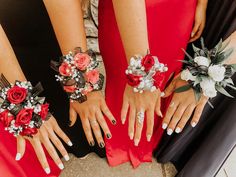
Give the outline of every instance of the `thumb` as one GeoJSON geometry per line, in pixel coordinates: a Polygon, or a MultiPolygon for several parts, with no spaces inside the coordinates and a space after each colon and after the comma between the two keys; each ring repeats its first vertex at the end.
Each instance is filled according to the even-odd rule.
{"type": "Polygon", "coordinates": [[[69,114],[70,119],[69,126],[72,127],[74,125],[77,119],[77,113],[73,107],[71,106],[70,105],[69,114]]]}
{"type": "Polygon", "coordinates": [[[25,140],[22,136],[18,136],[17,139],[17,153],[15,159],[17,161],[19,161],[23,156],[25,152],[25,143],[26,145],[25,140]]]}
{"type": "Polygon", "coordinates": [[[176,79],[174,79],[169,85],[166,89],[165,89],[163,98],[165,98],[171,95],[173,92],[175,88],[176,83],[176,79]]]}

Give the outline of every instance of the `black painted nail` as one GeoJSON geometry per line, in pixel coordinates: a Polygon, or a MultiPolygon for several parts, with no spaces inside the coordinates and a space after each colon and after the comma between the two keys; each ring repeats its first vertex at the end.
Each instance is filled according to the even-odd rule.
{"type": "Polygon", "coordinates": [[[106,136],[109,140],[111,138],[111,134],[107,133],[109,134],[106,134],[106,136]]]}
{"type": "Polygon", "coordinates": [[[112,120],[112,124],[115,125],[116,125],[116,120],[112,120]]]}
{"type": "Polygon", "coordinates": [[[92,147],[96,144],[94,143],[96,142],[92,141],[88,144],[92,147]]]}
{"type": "Polygon", "coordinates": [[[102,141],[99,145],[100,148],[104,148],[105,146],[105,145],[102,141]]]}

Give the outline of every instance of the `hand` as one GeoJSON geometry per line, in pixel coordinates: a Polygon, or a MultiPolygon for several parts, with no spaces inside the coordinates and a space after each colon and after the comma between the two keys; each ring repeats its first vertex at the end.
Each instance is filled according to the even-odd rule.
{"type": "Polygon", "coordinates": [[[124,92],[123,99],[123,104],[121,112],[121,119],[123,124],[125,123],[128,112],[129,110],[129,125],[128,130],[129,136],[132,141],[134,137],[134,143],[137,147],[140,141],[143,127],[143,120],[146,112],[147,122],[147,129],[146,133],[147,141],[150,141],[153,133],[154,119],[155,111],[159,116],[163,117],[160,108],[160,94],[161,94],[160,90],[157,90],[153,92],[147,91],[143,92],[142,94],[134,92],[132,87],[128,85],[127,85],[124,92]],[[139,117],[140,112],[141,113],[141,117],[139,117]],[[134,134],[135,131],[135,136],[134,134]]]}
{"type": "Polygon", "coordinates": [[[112,136],[104,117],[103,114],[110,120],[112,124],[116,125],[116,121],[114,117],[107,106],[103,95],[101,91],[95,91],[97,92],[92,92],[87,95],[87,101],[83,102],[84,103],[72,102],[70,104],[70,116],[71,126],[73,126],[76,121],[77,117],[77,113],[79,114],[85,134],[90,146],[94,146],[95,144],[93,137],[92,130],[100,147],[104,148],[105,144],[102,135],[100,128],[100,125],[105,134],[109,140],[112,136]]]}
{"type": "Polygon", "coordinates": [[[196,40],[201,36],[205,26],[206,20],[206,12],[207,4],[207,0],[198,0],[197,6],[196,8],[195,17],[194,26],[192,31],[190,41],[188,42],[192,42],[196,40]]]}
{"type": "MultiPolygon", "coordinates": [[[[164,118],[162,127],[165,129],[167,128],[167,134],[169,135],[173,134],[174,129],[176,133],[180,133],[183,129],[188,121],[191,117],[194,112],[194,114],[191,123],[192,127],[195,127],[199,120],[201,116],[203,110],[208,100],[208,98],[204,96],[201,96],[200,100],[196,102],[196,100],[193,89],[184,92],[178,93],[174,93],[170,104],[166,114],[164,118]]],[[[173,80],[167,88],[166,88],[164,97],[167,97],[171,95],[174,91],[176,89],[180,87],[188,84],[187,82],[180,79],[179,75],[178,74],[173,80]]]]}
{"type": "Polygon", "coordinates": [[[18,136],[17,139],[17,150],[16,161],[20,160],[23,156],[25,152],[25,141],[29,139],[29,141],[33,147],[39,161],[42,167],[48,175],[50,172],[50,168],[48,163],[46,157],[42,144],[43,144],[46,149],[56,164],[57,164],[60,169],[61,169],[65,168],[61,160],[58,155],[56,150],[53,145],[54,144],[55,146],[59,151],[65,159],[68,162],[69,158],[68,154],[63,145],[58,137],[58,136],[65,142],[70,146],[72,146],[72,144],[70,140],[67,136],[61,129],[58,125],[55,118],[52,115],[49,120],[44,122],[40,128],[37,134],[32,137],[34,138],[18,136]]]}

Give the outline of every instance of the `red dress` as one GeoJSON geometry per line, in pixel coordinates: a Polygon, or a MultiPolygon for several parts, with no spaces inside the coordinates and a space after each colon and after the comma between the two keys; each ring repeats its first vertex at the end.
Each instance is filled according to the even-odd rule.
{"type": "MultiPolygon", "coordinates": [[[[106,89],[106,101],[111,111],[117,120],[117,125],[113,126],[108,122],[111,131],[113,136],[110,140],[106,139],[106,152],[108,161],[111,166],[115,166],[125,162],[130,161],[135,168],[142,162],[150,162],[152,159],[152,153],[159,143],[163,133],[162,124],[162,118],[155,118],[155,122],[154,133],[151,142],[147,142],[146,137],[146,133],[145,125],[144,127],[140,143],[138,147],[135,147],[133,141],[131,141],[128,135],[128,122],[124,125],[121,124],[120,115],[124,90],[126,84],[125,71],[127,67],[127,61],[115,18],[112,2],[111,0],[100,0],[99,7],[99,43],[100,49],[105,65],[107,78],[106,89]]],[[[163,86],[163,89],[171,73],[178,73],[182,66],[181,62],[177,61],[184,58],[184,54],[181,48],[186,48],[192,29],[197,0],[146,0],[147,23],[150,49],[151,54],[158,56],[161,62],[167,64],[169,69],[166,75],[166,80],[163,86]]],[[[162,111],[164,114],[170,101],[170,98],[162,101],[162,111]]]]}

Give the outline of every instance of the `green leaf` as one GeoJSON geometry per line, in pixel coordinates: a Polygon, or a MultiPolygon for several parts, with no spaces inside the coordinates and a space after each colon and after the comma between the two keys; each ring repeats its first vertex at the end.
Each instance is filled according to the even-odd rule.
{"type": "Polygon", "coordinates": [[[200,42],[201,40],[201,45],[202,49],[205,49],[205,46],[203,37],[201,37],[200,42]]]}
{"type": "Polygon", "coordinates": [[[200,93],[202,92],[197,91],[199,90],[193,89],[194,91],[195,98],[197,102],[200,100],[202,94],[200,93]]]}
{"type": "Polygon", "coordinates": [[[215,45],[215,49],[217,50],[217,52],[222,48],[223,40],[221,38],[220,40],[216,46],[215,45]]]}
{"type": "Polygon", "coordinates": [[[212,109],[214,109],[214,107],[212,103],[208,100],[207,102],[212,109]]]}
{"type": "Polygon", "coordinates": [[[227,92],[224,88],[218,85],[216,85],[216,90],[218,91],[222,94],[229,97],[234,98],[234,97],[227,92]]]}
{"type": "Polygon", "coordinates": [[[201,50],[201,49],[197,47],[193,44],[192,45],[193,51],[196,53],[197,52],[201,50]]]}
{"type": "Polygon", "coordinates": [[[231,54],[233,53],[234,49],[232,48],[227,50],[224,52],[224,55],[225,59],[224,60],[228,59],[231,54]]]}
{"type": "Polygon", "coordinates": [[[220,53],[223,52],[230,42],[230,40],[226,41],[228,42],[223,42],[221,47],[220,48],[218,52],[220,53]]]}
{"type": "Polygon", "coordinates": [[[190,60],[194,60],[183,48],[182,49],[185,54],[190,60]]]}
{"type": "Polygon", "coordinates": [[[227,82],[225,83],[229,83],[226,85],[230,84],[234,85],[234,83],[232,79],[230,78],[229,78],[225,80],[227,82]]]}
{"type": "Polygon", "coordinates": [[[179,93],[184,92],[192,88],[190,84],[186,85],[180,87],[176,89],[175,90],[176,93],[179,93]]]}
{"type": "Polygon", "coordinates": [[[227,86],[234,90],[236,90],[236,87],[233,86],[229,84],[227,84],[227,86]]]}
{"type": "Polygon", "coordinates": [[[236,64],[232,64],[230,65],[235,71],[236,69],[236,64]]]}

